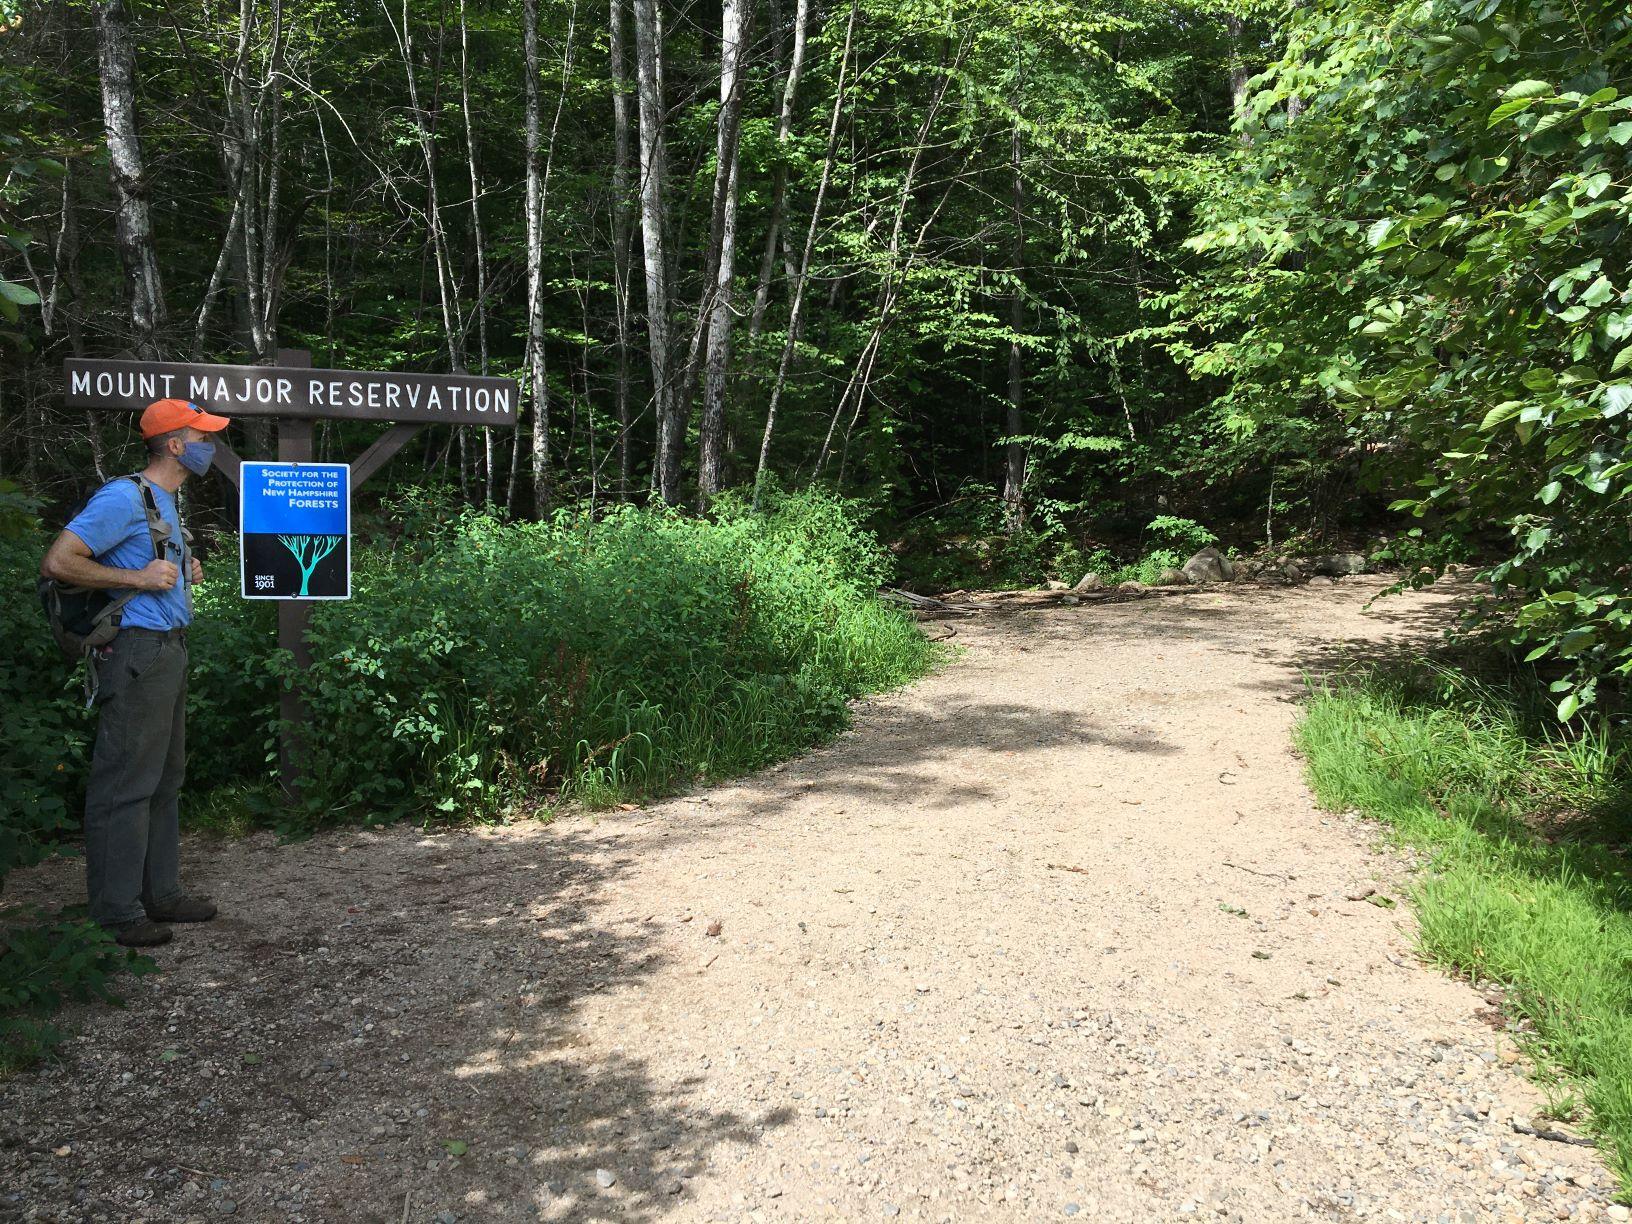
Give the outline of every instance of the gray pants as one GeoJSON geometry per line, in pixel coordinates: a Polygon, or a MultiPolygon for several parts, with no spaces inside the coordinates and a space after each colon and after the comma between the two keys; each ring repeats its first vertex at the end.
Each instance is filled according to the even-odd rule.
{"type": "Polygon", "coordinates": [[[85,844],[90,918],[106,926],[143,919],[146,908],[174,901],[183,895],[179,880],[178,796],[185,772],[185,713],[188,661],[185,637],[134,629],[119,632],[111,646],[111,656],[99,663],[99,718],[86,797],[85,844]]]}

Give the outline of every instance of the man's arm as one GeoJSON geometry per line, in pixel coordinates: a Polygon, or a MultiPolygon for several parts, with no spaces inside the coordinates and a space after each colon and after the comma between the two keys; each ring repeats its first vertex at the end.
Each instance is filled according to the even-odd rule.
{"type": "Polygon", "coordinates": [[[148,591],[163,591],[171,589],[176,585],[179,575],[178,567],[172,561],[150,560],[142,570],[134,570],[106,566],[96,562],[90,548],[73,531],[61,531],[47,551],[41,565],[42,576],[73,586],[95,589],[136,589],[148,591]]]}

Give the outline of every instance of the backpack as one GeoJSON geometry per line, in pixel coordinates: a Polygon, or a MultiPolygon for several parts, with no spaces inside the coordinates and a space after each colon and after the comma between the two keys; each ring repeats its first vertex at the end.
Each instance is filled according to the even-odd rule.
{"type": "MultiPolygon", "coordinates": [[[[98,688],[96,666],[97,654],[110,643],[120,629],[124,607],[140,591],[84,588],[41,577],[37,589],[52,635],[67,660],[86,663],[87,706],[93,702],[98,688]]],[[[134,481],[140,490],[155,559],[163,560],[171,532],[160,511],[149,482],[138,473],[120,478],[134,481]]]]}

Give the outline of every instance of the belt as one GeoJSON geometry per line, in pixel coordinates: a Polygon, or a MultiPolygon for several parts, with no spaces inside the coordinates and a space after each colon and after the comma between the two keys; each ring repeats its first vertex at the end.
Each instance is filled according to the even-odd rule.
{"type": "Polygon", "coordinates": [[[175,640],[186,641],[187,627],[183,626],[164,630],[159,630],[143,627],[134,627],[124,628],[119,631],[121,636],[128,635],[146,638],[151,638],[166,641],[175,640]]]}

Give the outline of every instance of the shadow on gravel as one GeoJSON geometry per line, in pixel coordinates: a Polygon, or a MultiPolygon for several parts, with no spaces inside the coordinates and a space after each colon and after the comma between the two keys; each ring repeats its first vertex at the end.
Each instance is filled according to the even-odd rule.
{"type": "MultiPolygon", "coordinates": [[[[823,775],[822,792],[837,802],[847,798],[874,803],[906,805],[931,811],[951,809],[973,801],[994,800],[997,794],[972,775],[966,783],[948,784],[957,771],[945,768],[947,757],[974,751],[1018,757],[1072,747],[1101,747],[1129,753],[1163,755],[1178,751],[1151,731],[1111,729],[1084,714],[1054,706],[968,701],[956,706],[932,711],[895,705],[875,709],[869,716],[864,769],[846,776],[823,775]]],[[[808,792],[800,770],[766,773],[754,779],[756,814],[769,815],[786,809],[808,792]]],[[[858,751],[854,744],[841,743],[838,752],[858,751]]]]}
{"type": "Polygon", "coordinates": [[[1427,595],[1380,596],[1370,607],[1391,629],[1391,636],[1357,640],[1289,640],[1258,648],[1254,653],[1258,658],[1292,670],[1296,674],[1287,691],[1300,699],[1309,685],[1332,680],[1348,672],[1367,668],[1411,669],[1455,657],[1459,649],[1445,639],[1446,631],[1458,624],[1458,611],[1473,594],[1471,584],[1449,590],[1435,588],[1427,595]]]}
{"type": "MultiPolygon", "coordinates": [[[[642,1060],[613,1052],[621,1017],[604,992],[638,983],[662,962],[653,926],[614,922],[602,912],[628,861],[608,849],[594,830],[562,835],[513,829],[502,838],[351,830],[282,849],[268,839],[191,847],[191,878],[225,902],[226,917],[208,927],[179,930],[176,942],[156,955],[162,974],[125,985],[130,1007],[81,1012],[63,1061],[0,1085],[0,1217],[200,1219],[233,1210],[236,1218],[320,1221],[656,1220],[686,1200],[686,1184],[722,1142],[746,1142],[788,1119],[779,1110],[752,1117],[707,1108],[692,1082],[658,1081],[642,1060]],[[581,1048],[585,1026],[598,1030],[598,1051],[581,1048]]],[[[18,883],[60,895],[78,879],[55,864],[18,883]]]]}

